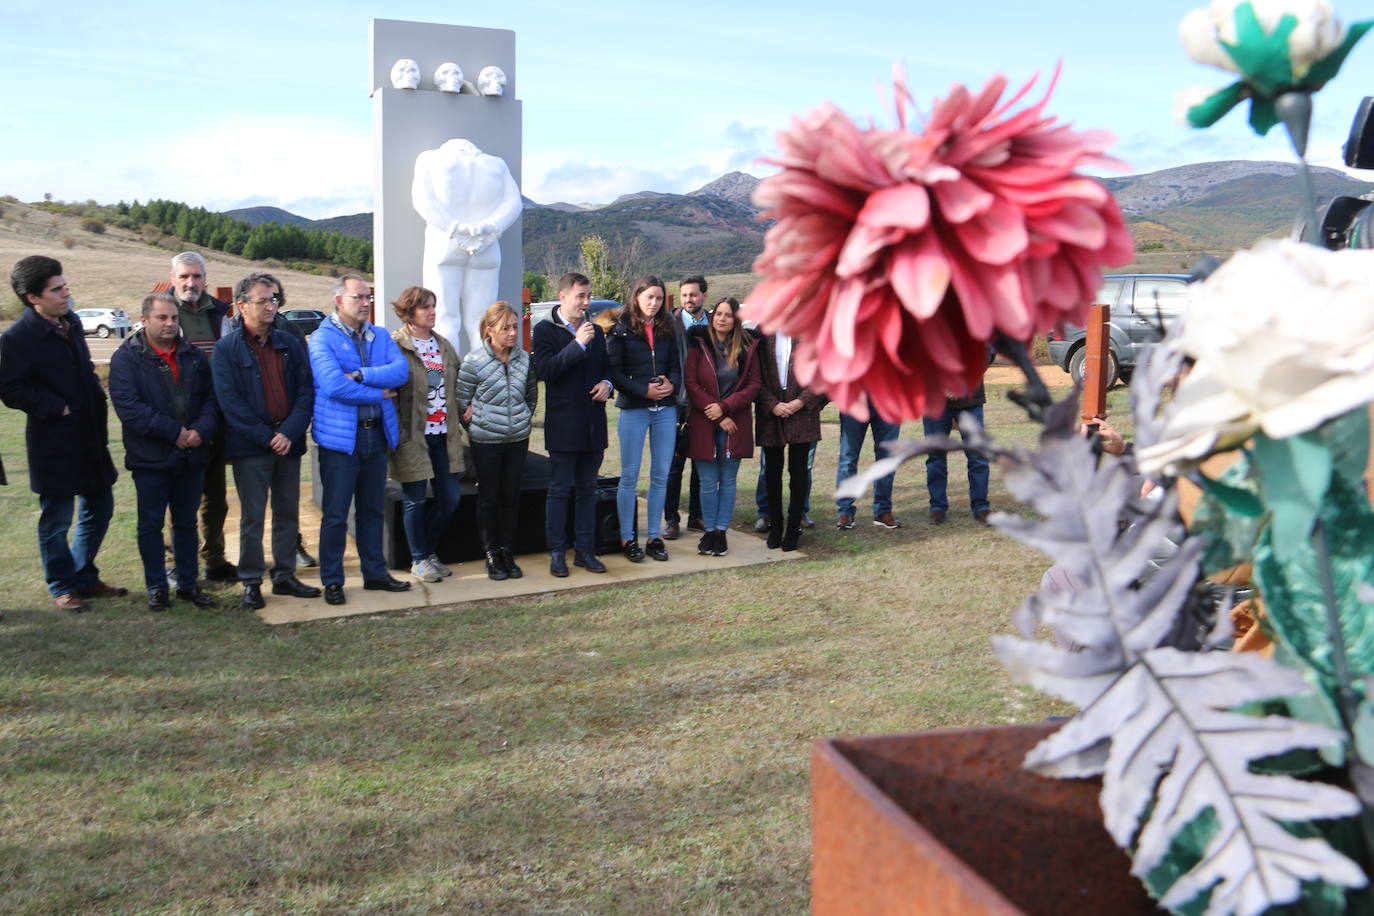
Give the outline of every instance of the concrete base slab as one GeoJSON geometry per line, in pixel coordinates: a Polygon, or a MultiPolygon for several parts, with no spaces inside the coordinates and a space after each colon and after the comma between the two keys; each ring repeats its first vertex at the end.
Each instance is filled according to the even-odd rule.
{"type": "MultiPolygon", "coordinates": [[[[265,594],[267,606],[257,614],[265,623],[276,625],[419,608],[443,606],[611,585],[713,570],[805,558],[805,552],[768,550],[763,537],[731,530],[729,534],[729,553],[725,557],[698,556],[695,547],[700,533],[667,544],[670,558],[667,562],[647,559],[640,563],[632,563],[619,554],[601,557],[609,571],[597,575],[572,565],[572,552],[568,553],[570,576],[556,579],[549,572],[548,554],[528,555],[517,559],[525,574],[521,579],[494,581],[487,577],[484,564],[477,561],[449,565],[455,575],[438,583],[415,582],[408,574],[394,571],[400,579],[411,582],[411,590],[403,592],[364,591],[353,550],[346,561],[345,605],[329,605],[321,599],[299,599],[265,594]]],[[[317,570],[298,570],[302,581],[318,585],[317,570]]]]}

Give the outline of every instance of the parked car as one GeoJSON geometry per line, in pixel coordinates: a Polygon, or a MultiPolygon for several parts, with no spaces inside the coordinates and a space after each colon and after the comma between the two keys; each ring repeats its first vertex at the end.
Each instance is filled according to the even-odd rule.
{"type": "MultiPolygon", "coordinates": [[[[558,299],[544,302],[532,303],[530,307],[530,327],[548,318],[552,312],[559,304],[558,299]]],[[[608,309],[619,309],[623,307],[619,301],[605,299],[593,299],[587,309],[586,318],[592,320],[608,309]]]]}
{"type": "MultiPolygon", "coordinates": [[[[1191,300],[1188,275],[1175,274],[1123,274],[1106,276],[1094,304],[1110,305],[1108,325],[1107,385],[1118,379],[1128,383],[1133,369],[1143,354],[1159,342],[1174,320],[1185,312],[1191,300]]],[[[1081,382],[1086,354],[1086,332],[1082,327],[1066,326],[1062,334],[1052,331],[1047,336],[1050,355],[1055,363],[1070,373],[1076,382],[1081,382]]]]}
{"type": "Polygon", "coordinates": [[[326,317],[325,313],[312,309],[294,308],[279,313],[304,334],[308,336],[315,331],[326,317]]]}
{"type": "Polygon", "coordinates": [[[83,308],[73,312],[80,319],[85,336],[93,334],[101,338],[108,338],[113,334],[123,338],[132,332],[132,325],[126,313],[119,309],[95,308],[83,308]]]}

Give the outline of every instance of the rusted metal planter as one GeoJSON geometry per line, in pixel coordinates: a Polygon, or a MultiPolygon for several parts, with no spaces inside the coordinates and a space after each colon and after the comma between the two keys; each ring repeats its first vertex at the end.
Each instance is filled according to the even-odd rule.
{"type": "Polygon", "coordinates": [[[1020,768],[1025,752],[1058,726],[1037,724],[816,741],[812,751],[812,911],[815,916],[894,913],[959,916],[978,914],[1049,916],[1061,914],[1128,916],[1160,913],[1129,869],[1128,857],[1114,845],[1102,825],[1097,780],[1061,780],[1042,778],[1020,768]]]}

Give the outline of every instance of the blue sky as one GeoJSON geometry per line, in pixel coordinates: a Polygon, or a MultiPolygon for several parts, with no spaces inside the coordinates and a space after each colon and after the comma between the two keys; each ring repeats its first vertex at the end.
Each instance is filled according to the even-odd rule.
{"type": "MultiPolygon", "coordinates": [[[[367,29],[374,16],[515,30],[518,76],[525,121],[524,192],[533,199],[605,202],[631,190],[688,191],[734,168],[766,175],[757,158],[774,151],[774,132],[796,114],[828,99],[858,116],[891,121],[888,81],[893,61],[904,62],[912,91],[925,109],[955,81],[977,86],[999,71],[1015,83],[1064,65],[1049,111],[1081,128],[1106,128],[1119,137],[1114,152],[1138,173],[1215,158],[1287,159],[1292,155],[1279,128],[1262,140],[1246,130],[1240,109],[1210,131],[1187,130],[1173,120],[1174,95],[1190,85],[1223,86],[1228,74],[1189,62],[1176,39],[1177,22],[1199,2],[1110,3],[1063,0],[1055,4],[984,0],[980,2],[696,2],[665,8],[613,0],[590,4],[513,0],[485,5],[429,2],[172,4],[167,2],[87,3],[0,1],[0,190],[31,201],[48,192],[63,200],[175,198],[217,210],[268,203],[316,218],[371,208],[367,29]]],[[[1310,152],[1314,162],[1335,166],[1359,97],[1374,93],[1374,39],[1365,40],[1339,77],[1319,95],[1310,152]]],[[[1343,8],[1346,21],[1371,14],[1367,8],[1343,8]]]]}

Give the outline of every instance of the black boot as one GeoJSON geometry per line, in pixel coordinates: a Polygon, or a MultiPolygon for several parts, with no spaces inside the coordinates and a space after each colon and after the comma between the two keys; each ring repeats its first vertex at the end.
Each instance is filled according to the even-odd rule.
{"type": "Polygon", "coordinates": [[[781,511],[770,509],[768,520],[769,526],[767,540],[767,547],[770,549],[776,549],[783,543],[783,520],[781,511]]]}
{"type": "Polygon", "coordinates": [[[486,570],[490,579],[497,581],[505,580],[510,577],[502,558],[502,552],[498,549],[487,549],[485,553],[486,570]]]}
{"type": "Polygon", "coordinates": [[[506,548],[501,550],[501,559],[508,578],[513,579],[517,579],[522,578],[523,572],[520,567],[515,563],[513,550],[506,548]]]}
{"type": "Polygon", "coordinates": [[[781,541],[781,549],[785,552],[793,551],[797,549],[801,532],[801,515],[789,515],[786,524],[786,529],[781,541]]]}

